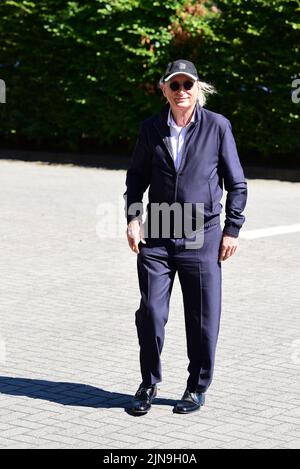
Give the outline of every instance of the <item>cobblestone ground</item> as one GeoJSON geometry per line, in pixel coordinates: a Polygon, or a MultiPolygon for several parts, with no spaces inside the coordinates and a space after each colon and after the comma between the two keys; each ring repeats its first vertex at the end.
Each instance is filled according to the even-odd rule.
{"type": "MultiPolygon", "coordinates": [[[[0,447],[5,448],[230,448],[299,448],[300,399],[299,394],[300,343],[299,304],[299,232],[252,239],[240,239],[240,247],[234,256],[223,263],[223,309],[214,380],[207,394],[206,405],[193,415],[172,414],[172,406],[183,393],[187,376],[187,359],[181,294],[177,277],[174,287],[162,356],[164,378],[150,414],[142,417],[132,417],[125,410],[140,381],[138,349],[134,317],[139,301],[135,256],[127,246],[122,200],[126,171],[100,169],[0,160],[1,241],[0,270],[0,447]],[[104,238],[104,230],[113,236],[104,238]],[[115,214],[108,219],[107,212],[115,214]],[[118,216],[120,228],[116,230],[118,216]]],[[[247,220],[243,231],[280,225],[300,223],[300,183],[248,179],[249,201],[246,212],[247,220]]]]}

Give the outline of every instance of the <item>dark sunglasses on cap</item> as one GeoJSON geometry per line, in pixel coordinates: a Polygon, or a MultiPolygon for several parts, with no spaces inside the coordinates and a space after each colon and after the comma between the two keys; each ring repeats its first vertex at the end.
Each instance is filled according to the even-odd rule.
{"type": "MultiPolygon", "coordinates": [[[[181,85],[179,82],[175,81],[174,81],[170,83],[169,86],[172,91],[178,91],[180,89],[181,85]]],[[[189,90],[193,88],[194,82],[190,80],[187,80],[182,84],[185,90],[189,90]]]]}

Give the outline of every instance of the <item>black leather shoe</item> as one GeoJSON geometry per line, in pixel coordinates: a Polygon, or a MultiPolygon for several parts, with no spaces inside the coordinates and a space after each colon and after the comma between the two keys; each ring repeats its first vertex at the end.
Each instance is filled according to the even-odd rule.
{"type": "Polygon", "coordinates": [[[198,392],[197,389],[193,392],[189,391],[188,387],[184,393],[181,400],[176,404],[173,410],[173,412],[178,413],[185,414],[193,412],[198,410],[204,405],[205,401],[205,394],[202,392],[198,392]]]}
{"type": "Polygon", "coordinates": [[[133,398],[132,403],[131,412],[137,414],[143,414],[147,413],[150,409],[151,408],[152,400],[156,397],[157,393],[157,385],[155,384],[149,387],[145,387],[142,383],[133,398]]]}

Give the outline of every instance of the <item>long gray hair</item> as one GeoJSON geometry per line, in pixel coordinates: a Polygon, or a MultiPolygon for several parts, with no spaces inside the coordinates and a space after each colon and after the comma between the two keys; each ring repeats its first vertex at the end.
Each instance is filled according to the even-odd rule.
{"type": "Polygon", "coordinates": [[[200,81],[197,81],[198,91],[198,96],[197,100],[201,107],[202,107],[206,104],[208,96],[213,94],[217,93],[217,91],[215,87],[211,84],[203,81],[198,80],[200,81]]]}

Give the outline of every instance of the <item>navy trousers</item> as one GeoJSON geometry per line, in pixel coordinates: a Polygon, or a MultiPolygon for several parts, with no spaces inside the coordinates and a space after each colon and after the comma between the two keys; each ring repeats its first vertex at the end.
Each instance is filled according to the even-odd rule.
{"type": "Polygon", "coordinates": [[[137,265],[139,284],[141,295],[140,306],[135,315],[135,322],[140,348],[140,365],[143,385],[148,386],[162,381],[162,370],[160,356],[164,345],[165,326],[168,320],[170,296],[177,271],[183,296],[185,327],[187,342],[187,353],[189,361],[187,385],[191,392],[197,388],[204,393],[212,381],[217,341],[219,331],[221,310],[221,263],[218,259],[220,245],[223,233],[219,222],[204,228],[204,241],[202,248],[192,249],[187,249],[184,238],[154,239],[146,239],[147,244],[139,243],[140,252],[137,257],[137,265]]]}

